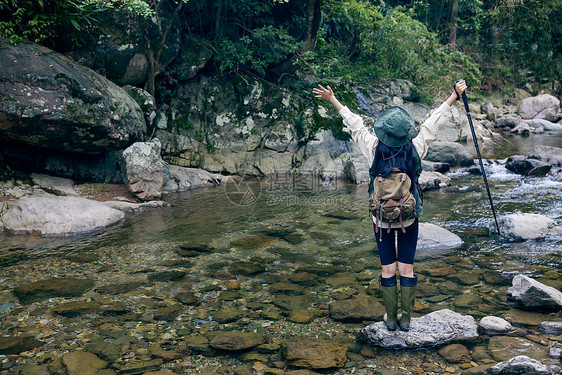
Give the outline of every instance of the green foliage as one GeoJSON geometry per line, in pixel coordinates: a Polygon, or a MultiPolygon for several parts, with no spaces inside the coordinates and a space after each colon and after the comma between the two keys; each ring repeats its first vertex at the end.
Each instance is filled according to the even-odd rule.
{"type": "Polygon", "coordinates": [[[0,37],[7,38],[13,43],[29,41],[46,45],[52,48],[62,44],[69,48],[81,45],[85,40],[92,37],[102,25],[100,19],[102,13],[110,10],[124,12],[133,16],[138,16],[146,18],[152,16],[154,12],[148,0],[67,0],[63,1],[53,0],[4,0],[0,5],[0,37]]]}
{"type": "MultiPolygon", "coordinates": [[[[374,78],[403,78],[408,79],[427,90],[434,90],[440,88],[443,82],[453,82],[459,77],[466,77],[470,85],[478,85],[482,77],[478,67],[467,55],[457,51],[452,51],[440,44],[436,34],[428,30],[423,23],[413,18],[413,12],[400,7],[390,8],[382,8],[364,0],[352,0],[338,1],[332,0],[325,5],[325,22],[319,38],[316,57],[309,60],[309,66],[313,72],[322,76],[339,76],[359,83],[372,83],[374,78]]],[[[424,93],[419,93],[420,100],[424,97],[424,93]]]]}

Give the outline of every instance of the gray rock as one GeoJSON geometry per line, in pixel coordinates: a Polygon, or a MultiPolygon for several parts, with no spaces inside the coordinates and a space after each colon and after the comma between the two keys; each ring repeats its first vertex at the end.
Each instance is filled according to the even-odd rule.
{"type": "Polygon", "coordinates": [[[512,286],[507,291],[507,295],[508,301],[513,302],[518,307],[528,310],[558,310],[562,309],[562,293],[556,289],[545,285],[525,275],[516,275],[512,281],[512,286]]]}
{"type": "Polygon", "coordinates": [[[515,160],[509,161],[504,165],[507,169],[515,173],[527,176],[546,176],[553,166],[549,164],[541,161],[533,159],[526,159],[524,160],[515,160]]]}
{"type": "MultiPolygon", "coordinates": [[[[498,217],[498,224],[500,228],[501,236],[509,241],[516,242],[530,240],[542,239],[551,236],[562,235],[562,228],[551,219],[545,216],[536,214],[510,214],[498,217]]],[[[494,220],[490,220],[488,227],[490,233],[495,233],[495,224],[494,220]]]]}
{"type": "Polygon", "coordinates": [[[509,132],[519,135],[524,136],[528,136],[531,132],[536,133],[542,133],[543,131],[542,129],[538,129],[534,128],[528,123],[525,120],[518,125],[509,132]]]}
{"type": "Polygon", "coordinates": [[[145,121],[149,128],[153,125],[156,117],[156,107],[155,98],[147,91],[138,87],[132,86],[123,86],[123,88],[140,107],[144,115],[145,121]]]}
{"type": "Polygon", "coordinates": [[[550,368],[536,360],[523,355],[519,355],[507,361],[499,363],[484,371],[485,374],[490,375],[510,375],[525,374],[546,375],[550,375],[554,374],[550,368]]]}
{"type": "Polygon", "coordinates": [[[459,337],[470,338],[477,337],[477,326],[472,316],[466,315],[462,315],[447,309],[439,310],[418,318],[412,318],[410,331],[388,331],[384,322],[378,322],[365,327],[361,331],[361,336],[371,345],[390,349],[425,348],[443,344],[459,337]]]}
{"type": "Polygon", "coordinates": [[[444,111],[442,115],[438,121],[439,131],[436,135],[436,141],[441,142],[456,142],[460,140],[460,131],[463,127],[463,126],[468,124],[467,116],[461,116],[459,110],[455,107],[451,107],[450,110],[444,111]]]}
{"type": "Polygon", "coordinates": [[[416,124],[420,124],[424,122],[429,116],[431,112],[431,108],[427,105],[423,103],[412,102],[408,102],[403,105],[403,107],[411,116],[414,120],[416,124]]]}
{"type": "Polygon", "coordinates": [[[49,192],[54,192],[55,195],[74,196],[80,196],[73,187],[74,183],[72,180],[64,178],[49,176],[50,175],[32,173],[31,176],[33,183],[44,189],[49,192]]]}
{"type": "Polygon", "coordinates": [[[536,129],[535,132],[540,132],[541,133],[545,131],[554,132],[562,132],[562,125],[543,119],[533,119],[531,120],[525,120],[524,122],[530,126],[536,129]]]}
{"type": "Polygon", "coordinates": [[[30,233],[36,233],[45,236],[65,236],[89,232],[109,226],[123,219],[125,215],[121,211],[111,208],[99,202],[77,197],[31,197],[9,202],[8,209],[0,219],[7,231],[17,234],[30,233]]]}
{"type": "Polygon", "coordinates": [[[422,191],[426,191],[433,190],[450,185],[450,178],[438,172],[434,172],[422,171],[418,181],[418,184],[422,190],[422,191]]]}
{"type": "Polygon", "coordinates": [[[492,316],[488,316],[481,319],[478,325],[478,332],[481,334],[491,336],[508,334],[514,331],[514,329],[510,323],[503,319],[498,317],[492,316]]]}
{"type": "Polygon", "coordinates": [[[554,122],[560,119],[561,115],[560,110],[560,100],[551,95],[545,94],[523,99],[519,105],[518,112],[523,119],[543,119],[554,122]]]}
{"type": "Polygon", "coordinates": [[[539,329],[542,332],[546,334],[562,336],[562,322],[558,321],[545,321],[540,324],[539,329]]]}
{"type": "Polygon", "coordinates": [[[436,172],[445,173],[449,171],[450,169],[450,165],[446,163],[436,162],[432,162],[424,160],[421,161],[423,171],[432,172],[436,172]]]}
{"type": "Polygon", "coordinates": [[[121,149],[144,137],[147,129],[142,112],[138,105],[124,90],[93,71],[55,52],[31,43],[22,43],[14,45],[2,41],[0,58],[0,90],[3,94],[3,99],[0,103],[0,115],[4,127],[0,138],[7,141],[74,153],[98,153],[121,149]]]}
{"type": "Polygon", "coordinates": [[[172,165],[170,165],[169,168],[170,174],[170,178],[164,187],[165,192],[183,191],[195,188],[219,184],[223,177],[219,174],[214,174],[198,168],[190,168],[172,165]],[[172,188],[174,183],[176,187],[175,190],[172,188]]]}
{"type": "Polygon", "coordinates": [[[418,242],[416,254],[416,260],[421,260],[438,257],[450,252],[462,245],[463,242],[459,236],[443,228],[431,223],[419,223],[419,229],[418,242]]]}
{"type": "Polygon", "coordinates": [[[122,201],[107,201],[102,203],[107,206],[124,212],[138,212],[143,211],[149,209],[161,207],[169,207],[170,205],[169,203],[162,201],[152,201],[137,203],[122,201]]]}
{"type": "Polygon", "coordinates": [[[535,146],[529,156],[529,158],[537,159],[552,165],[557,166],[562,166],[562,148],[542,145],[537,145],[539,146],[535,146]]]}
{"type": "Polygon", "coordinates": [[[519,125],[522,121],[521,116],[520,116],[516,114],[511,114],[501,117],[496,120],[496,125],[504,130],[508,129],[512,129],[519,125]]]}
{"type": "Polygon", "coordinates": [[[130,191],[140,199],[145,201],[157,199],[161,196],[164,184],[168,174],[166,167],[160,155],[161,147],[160,141],[156,138],[150,142],[138,142],[132,145],[122,152],[126,163],[127,177],[130,191]]]}
{"type": "Polygon", "coordinates": [[[464,146],[458,143],[450,142],[443,142],[435,141],[430,146],[426,158],[427,160],[435,162],[441,162],[448,163],[451,167],[462,166],[469,166],[474,164],[473,157],[464,146]]]}
{"type": "Polygon", "coordinates": [[[486,114],[489,120],[494,121],[499,117],[500,117],[504,114],[502,110],[498,108],[495,107],[493,103],[489,102],[485,102],[481,107],[482,112],[486,114]]]}

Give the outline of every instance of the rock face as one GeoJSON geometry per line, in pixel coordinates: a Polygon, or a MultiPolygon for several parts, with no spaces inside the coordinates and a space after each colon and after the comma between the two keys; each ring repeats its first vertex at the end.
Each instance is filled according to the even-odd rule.
{"type": "Polygon", "coordinates": [[[346,357],[347,347],[343,345],[320,339],[304,336],[298,336],[285,341],[282,346],[282,350],[288,365],[311,369],[323,369],[343,367],[347,359],[346,357]]]}
{"type": "MultiPolygon", "coordinates": [[[[553,220],[545,216],[534,214],[510,214],[498,218],[498,224],[500,228],[501,236],[510,241],[520,241],[540,239],[553,235],[558,235],[562,234],[562,227],[558,226],[553,220]]],[[[493,220],[489,224],[488,228],[490,232],[495,232],[495,224],[493,220]]]]}
{"type": "Polygon", "coordinates": [[[523,374],[548,375],[554,374],[552,370],[551,370],[545,365],[536,360],[530,358],[526,356],[517,356],[507,361],[496,364],[483,372],[488,375],[500,375],[523,374]]]}
{"type": "Polygon", "coordinates": [[[562,309],[562,293],[554,288],[545,285],[529,277],[522,275],[516,275],[512,280],[513,285],[507,291],[507,295],[508,301],[513,301],[517,307],[529,310],[558,310],[562,309]]]}
{"type": "Polygon", "coordinates": [[[17,234],[28,233],[35,233],[45,236],[64,236],[89,232],[109,226],[123,219],[125,213],[109,207],[99,202],[77,197],[31,197],[7,203],[8,209],[0,219],[7,231],[17,234]]]}
{"type": "Polygon", "coordinates": [[[527,98],[522,100],[518,109],[518,112],[523,119],[543,119],[555,122],[561,117],[560,106],[560,100],[551,95],[545,94],[527,98]]]}
{"type": "Polygon", "coordinates": [[[477,330],[477,326],[472,316],[462,315],[447,309],[439,310],[418,318],[412,318],[410,331],[388,331],[384,322],[378,322],[365,327],[361,331],[361,335],[370,345],[383,347],[389,349],[403,349],[426,348],[446,343],[458,337],[472,338],[478,336],[477,330]]]}
{"type": "Polygon", "coordinates": [[[51,50],[32,44],[23,43],[15,45],[0,40],[0,92],[3,96],[0,106],[0,139],[8,141],[68,152],[89,153],[99,153],[124,148],[145,136],[146,126],[140,107],[125,91],[100,75],[51,50]]]}
{"type": "Polygon", "coordinates": [[[150,142],[137,142],[126,149],[123,153],[126,165],[127,177],[130,191],[143,201],[157,199],[161,196],[163,187],[167,177],[167,169],[160,155],[161,149],[161,144],[157,138],[150,142]]]}

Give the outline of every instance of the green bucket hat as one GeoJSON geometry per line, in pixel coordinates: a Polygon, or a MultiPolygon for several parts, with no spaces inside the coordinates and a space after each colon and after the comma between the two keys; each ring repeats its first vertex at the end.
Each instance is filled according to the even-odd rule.
{"type": "Polygon", "coordinates": [[[414,121],[410,115],[401,107],[394,106],[389,108],[381,113],[374,124],[374,133],[381,142],[390,147],[399,147],[407,144],[410,140],[416,136],[417,132],[414,121]]]}

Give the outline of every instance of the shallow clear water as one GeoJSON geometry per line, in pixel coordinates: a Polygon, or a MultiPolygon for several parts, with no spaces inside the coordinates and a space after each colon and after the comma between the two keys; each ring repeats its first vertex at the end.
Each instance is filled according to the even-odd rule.
{"type": "MultiPolygon", "coordinates": [[[[173,206],[128,215],[122,223],[97,233],[68,238],[46,238],[0,234],[0,277],[4,284],[0,297],[0,318],[12,325],[14,301],[9,298],[10,289],[23,283],[55,276],[70,275],[95,279],[97,286],[113,282],[129,282],[164,269],[184,270],[188,274],[181,283],[173,281],[145,287],[168,298],[187,287],[200,295],[201,305],[182,312],[182,322],[193,334],[225,328],[212,320],[213,313],[231,305],[252,312],[251,303],[266,303],[262,310],[278,309],[271,302],[279,292],[271,287],[296,275],[318,272],[312,288],[303,293],[310,297],[309,305],[317,308],[337,299],[370,292],[380,271],[371,222],[366,209],[366,186],[336,181],[326,187],[314,176],[302,177],[278,176],[261,180],[244,180],[253,194],[245,195],[230,184],[169,195],[164,198],[173,206]],[[182,245],[208,245],[212,252],[189,258],[189,264],[180,264],[176,250],[182,245]],[[234,299],[221,300],[214,285],[221,285],[223,279],[232,279],[241,284],[241,290],[234,299]],[[241,261],[259,263],[265,268],[256,274],[246,275],[234,272],[232,266],[241,261]],[[320,277],[319,267],[328,270],[320,277]]],[[[486,231],[492,216],[481,176],[471,174],[465,169],[457,169],[447,174],[452,178],[450,187],[425,193],[424,215],[421,221],[437,224],[460,236],[464,243],[458,248],[434,257],[423,257],[424,249],[419,250],[420,259],[415,266],[422,282],[438,286],[440,295],[420,293],[416,312],[420,314],[442,308],[449,308],[478,318],[490,314],[501,316],[512,308],[505,302],[505,291],[514,272],[524,273],[558,287],[562,270],[562,238],[509,244],[486,231]],[[478,295],[477,303],[465,305],[456,299],[463,293],[478,295]],[[452,267],[451,275],[434,275],[432,270],[452,267]],[[458,278],[469,274],[475,277],[472,285],[458,278]]],[[[545,178],[526,178],[511,173],[497,160],[513,154],[527,154],[535,143],[562,147],[562,137],[535,136],[527,138],[514,137],[505,142],[485,164],[497,215],[521,212],[543,214],[562,224],[562,172],[558,169],[545,178]]],[[[286,311],[277,319],[260,315],[260,320],[238,321],[234,327],[245,330],[262,330],[270,325],[276,327],[285,334],[304,331],[315,325],[278,326],[288,324],[286,311]]],[[[96,331],[90,320],[100,317],[82,317],[68,326],[96,331]]],[[[125,293],[111,297],[129,306],[136,304],[135,296],[125,293]]],[[[340,330],[352,336],[357,326],[331,322],[340,330]]],[[[29,318],[30,308],[21,308],[18,313],[29,318]]],[[[60,339],[56,344],[65,349],[66,340],[60,339]]],[[[47,300],[42,307],[48,309],[51,305],[47,300]]]]}

